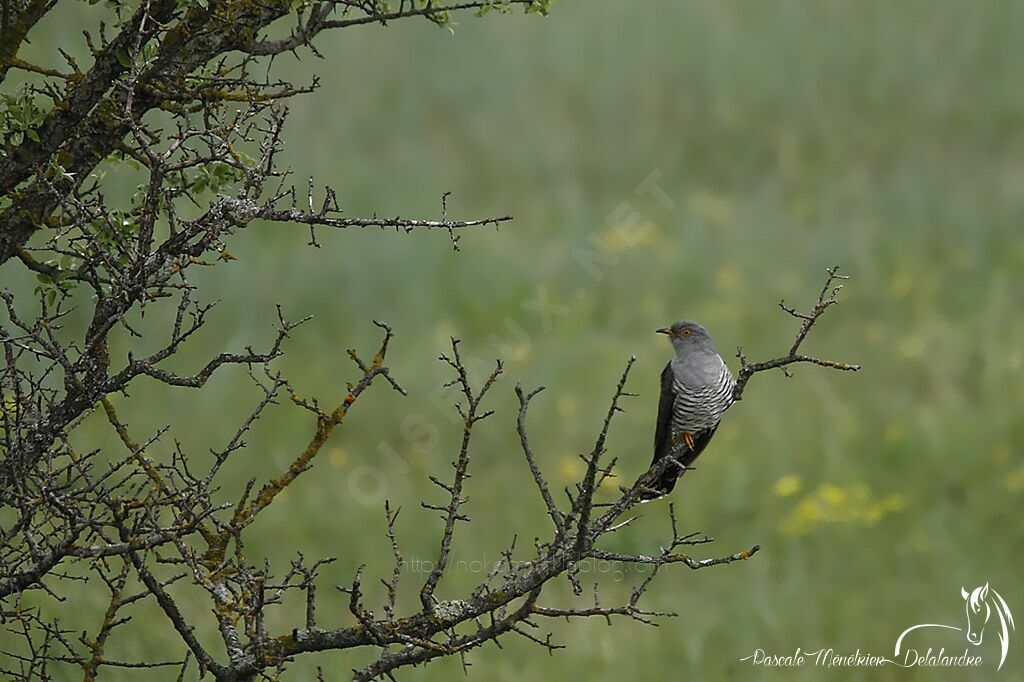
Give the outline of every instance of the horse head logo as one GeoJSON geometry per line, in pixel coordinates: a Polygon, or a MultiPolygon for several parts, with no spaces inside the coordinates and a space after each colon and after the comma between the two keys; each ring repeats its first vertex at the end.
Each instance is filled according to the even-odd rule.
{"type": "Polygon", "coordinates": [[[1012,615],[1004,599],[987,583],[968,592],[965,588],[961,587],[961,595],[965,601],[965,607],[967,618],[967,625],[966,632],[968,641],[974,645],[980,645],[983,639],[984,630],[993,613],[997,616],[999,628],[997,635],[1001,647],[1000,668],[1005,660],[1008,650],[1009,631],[1015,627],[1012,615]]]}
{"type": "Polygon", "coordinates": [[[1000,645],[1000,657],[998,669],[1002,667],[1008,652],[1009,640],[1009,631],[1015,629],[1012,615],[1005,601],[1000,594],[987,583],[970,591],[961,586],[961,595],[964,600],[967,619],[967,628],[931,623],[914,625],[904,631],[896,641],[895,654],[900,654],[903,639],[909,632],[921,628],[940,628],[954,630],[964,630],[969,643],[976,646],[982,643],[985,629],[994,613],[999,627],[996,634],[1000,645]]]}
{"type": "Polygon", "coordinates": [[[966,603],[967,625],[967,639],[971,644],[978,645],[982,642],[984,629],[991,615],[992,610],[987,600],[989,593],[989,587],[987,582],[984,586],[978,587],[969,592],[962,586],[961,594],[966,603]]]}

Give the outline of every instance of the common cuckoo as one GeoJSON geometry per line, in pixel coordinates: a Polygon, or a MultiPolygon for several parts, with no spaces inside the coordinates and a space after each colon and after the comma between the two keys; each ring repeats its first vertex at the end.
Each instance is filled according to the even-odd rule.
{"type": "Polygon", "coordinates": [[[652,465],[669,454],[683,467],[672,464],[649,486],[653,490],[643,495],[648,500],[669,493],[673,488],[677,479],[696,459],[706,447],[717,429],[722,415],[731,404],[735,380],[729,369],[717,352],[710,336],[705,328],[693,322],[682,321],[656,331],[668,336],[675,351],[675,357],[667,363],[661,374],[661,388],[652,465]]]}

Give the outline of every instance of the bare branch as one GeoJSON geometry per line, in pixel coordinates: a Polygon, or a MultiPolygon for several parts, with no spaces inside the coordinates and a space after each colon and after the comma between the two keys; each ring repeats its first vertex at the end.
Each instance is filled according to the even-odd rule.
{"type": "Polygon", "coordinates": [[[733,393],[733,401],[740,401],[748,380],[756,373],[777,368],[784,368],[788,365],[796,363],[810,363],[825,367],[846,371],[859,371],[860,365],[821,359],[806,355],[798,354],[798,350],[813,326],[829,307],[838,303],[837,296],[843,286],[835,281],[849,279],[848,275],[840,275],[838,265],[827,269],[828,276],[815,304],[810,313],[801,313],[786,305],[784,301],[779,301],[779,307],[792,316],[802,321],[794,341],[786,355],[765,362],[748,363],[741,347],[737,349],[737,356],[741,363],[741,367],[733,393]]]}
{"type": "Polygon", "coordinates": [[[424,611],[433,612],[433,595],[437,584],[447,568],[450,549],[456,522],[469,519],[458,511],[465,500],[462,493],[465,482],[469,476],[468,471],[470,456],[469,448],[474,425],[489,416],[491,412],[479,412],[479,404],[502,372],[502,364],[499,360],[479,392],[474,392],[470,383],[467,370],[462,361],[459,350],[459,340],[452,338],[451,342],[452,356],[442,355],[440,359],[450,365],[456,371],[456,377],[448,385],[458,384],[466,403],[466,408],[456,407],[463,419],[463,434],[459,454],[453,465],[455,471],[453,484],[445,489],[449,492],[449,503],[442,509],[445,521],[438,557],[420,592],[420,598],[424,611]]]}
{"type": "Polygon", "coordinates": [[[564,517],[552,498],[548,485],[542,474],[528,440],[526,425],[526,418],[530,400],[544,390],[543,386],[539,387],[528,393],[523,392],[521,385],[517,383],[515,389],[520,406],[517,422],[517,431],[522,449],[532,475],[544,502],[549,516],[552,521],[560,539],[566,531],[564,517]]]}

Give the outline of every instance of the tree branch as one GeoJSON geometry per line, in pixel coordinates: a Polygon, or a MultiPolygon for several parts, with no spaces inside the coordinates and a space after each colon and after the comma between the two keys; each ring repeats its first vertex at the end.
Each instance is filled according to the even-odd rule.
{"type": "Polygon", "coordinates": [[[755,373],[777,368],[784,368],[788,365],[796,363],[809,363],[844,371],[858,371],[861,367],[856,364],[850,364],[798,354],[798,350],[812,328],[829,307],[838,303],[837,296],[842,287],[836,280],[848,280],[849,276],[839,274],[839,267],[835,266],[827,269],[828,276],[814,306],[809,313],[801,313],[786,305],[784,301],[779,301],[779,307],[792,316],[802,321],[794,341],[786,355],[763,362],[748,363],[742,349],[738,347],[737,352],[741,367],[733,393],[733,402],[741,400],[746,384],[755,373]]]}

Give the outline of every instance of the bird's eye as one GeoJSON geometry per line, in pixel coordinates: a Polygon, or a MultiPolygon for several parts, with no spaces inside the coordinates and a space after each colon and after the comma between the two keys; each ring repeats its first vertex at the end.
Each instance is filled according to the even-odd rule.
{"type": "Polygon", "coordinates": [[[690,336],[692,332],[691,331],[690,329],[683,329],[681,333],[682,333],[683,336],[690,336]]]}

